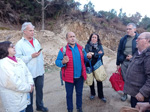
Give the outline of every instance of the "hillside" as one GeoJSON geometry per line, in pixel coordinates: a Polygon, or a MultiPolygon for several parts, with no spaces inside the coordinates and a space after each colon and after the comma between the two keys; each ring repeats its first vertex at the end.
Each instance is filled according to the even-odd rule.
{"type": "MultiPolygon", "coordinates": [[[[84,47],[91,33],[96,32],[93,26],[87,25],[89,24],[84,24],[80,21],[75,21],[71,22],[70,20],[70,24],[68,21],[68,24],[61,24],[59,28],[59,33],[57,33],[50,31],[46,30],[42,31],[36,31],[35,33],[35,37],[40,41],[42,48],[43,46],[43,51],[45,62],[45,64],[48,64],[53,65],[56,58],[58,52],[61,47],[66,45],[66,43],[65,36],[68,31],[72,31],[75,32],[77,39],[78,43],[80,43],[84,47]]],[[[112,52],[117,50],[119,39],[123,36],[124,32],[118,30],[110,29],[110,31],[106,31],[105,29],[99,29],[99,31],[97,32],[100,36],[103,46],[104,46],[108,49],[111,49],[104,52],[106,53],[104,54],[108,55],[110,54],[106,52],[112,52]],[[111,51],[112,50],[114,51],[111,51]]],[[[1,30],[0,33],[0,41],[7,40],[9,40],[15,43],[22,37],[21,31],[13,30],[1,30]]]]}

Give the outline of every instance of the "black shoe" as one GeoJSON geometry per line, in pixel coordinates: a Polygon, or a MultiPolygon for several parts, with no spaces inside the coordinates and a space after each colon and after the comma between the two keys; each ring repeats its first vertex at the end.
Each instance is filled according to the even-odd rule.
{"type": "Polygon", "coordinates": [[[43,112],[48,112],[48,108],[44,107],[40,108],[41,109],[38,108],[35,110],[43,112]]]}
{"type": "Polygon", "coordinates": [[[107,102],[106,98],[100,98],[105,104],[107,102]]]}

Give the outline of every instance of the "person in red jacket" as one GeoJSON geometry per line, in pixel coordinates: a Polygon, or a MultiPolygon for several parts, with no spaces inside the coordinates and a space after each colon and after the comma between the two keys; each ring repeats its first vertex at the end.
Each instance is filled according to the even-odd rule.
{"type": "Polygon", "coordinates": [[[66,50],[64,55],[63,50],[63,46],[60,50],[58,54],[57,58],[55,62],[58,67],[61,67],[62,73],[62,80],[66,81],[65,82],[66,93],[67,105],[68,112],[73,112],[73,90],[75,86],[76,94],[76,104],[77,112],[83,112],[82,109],[82,94],[84,79],[85,81],[87,77],[86,74],[86,70],[84,61],[86,61],[88,56],[88,58],[91,58],[93,56],[89,53],[87,54],[83,48],[83,47],[76,43],[76,37],[74,33],[72,32],[68,32],[66,35],[67,45],[65,46],[66,50]]]}

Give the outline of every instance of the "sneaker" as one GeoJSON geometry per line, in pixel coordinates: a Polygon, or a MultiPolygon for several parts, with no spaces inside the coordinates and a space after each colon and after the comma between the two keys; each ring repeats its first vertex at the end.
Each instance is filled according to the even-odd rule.
{"type": "Polygon", "coordinates": [[[44,107],[40,108],[41,109],[38,108],[35,110],[43,112],[48,112],[48,108],[44,107]]]}
{"type": "Polygon", "coordinates": [[[107,102],[106,98],[100,98],[105,104],[107,102]]]}
{"type": "Polygon", "coordinates": [[[90,98],[90,100],[92,100],[96,97],[92,95],[91,95],[90,98]]]}
{"type": "Polygon", "coordinates": [[[121,96],[121,101],[126,101],[127,99],[127,94],[123,94],[122,98],[121,96]]]}
{"type": "Polygon", "coordinates": [[[117,91],[117,93],[121,96],[123,96],[124,92],[122,91],[117,91]]]}

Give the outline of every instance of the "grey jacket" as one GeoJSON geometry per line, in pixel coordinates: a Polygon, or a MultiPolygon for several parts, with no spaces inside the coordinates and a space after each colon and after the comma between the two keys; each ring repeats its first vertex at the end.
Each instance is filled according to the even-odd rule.
{"type": "Polygon", "coordinates": [[[142,52],[143,53],[139,55],[138,52],[136,52],[127,70],[125,83],[124,88],[124,92],[134,97],[140,92],[145,98],[146,98],[150,97],[150,47],[148,48],[142,52]]]}

